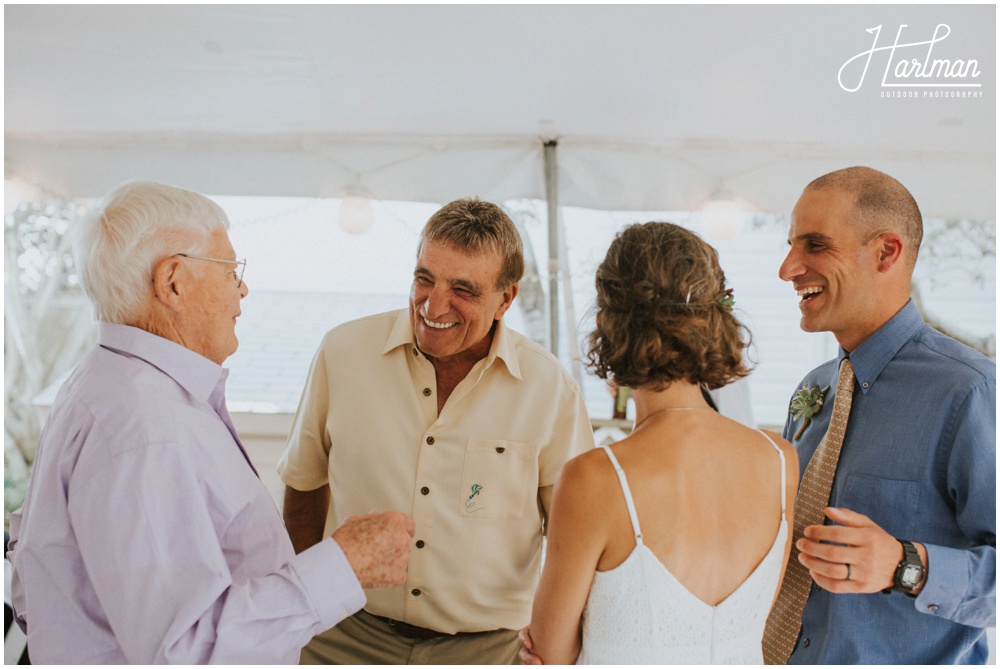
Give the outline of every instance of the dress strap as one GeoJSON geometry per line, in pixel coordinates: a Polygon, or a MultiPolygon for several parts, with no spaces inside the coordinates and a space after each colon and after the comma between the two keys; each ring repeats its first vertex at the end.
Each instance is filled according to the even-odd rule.
{"type": "Polygon", "coordinates": [[[641,532],[634,503],[630,489],[624,472],[617,459],[608,445],[601,445],[611,461],[619,479],[620,485],[624,494],[637,545],[643,545],[641,532]]]}
{"type": "Polygon", "coordinates": [[[762,430],[758,430],[777,451],[780,458],[781,468],[781,514],[784,519],[786,508],[786,463],[784,453],[767,433],[762,430]]]}

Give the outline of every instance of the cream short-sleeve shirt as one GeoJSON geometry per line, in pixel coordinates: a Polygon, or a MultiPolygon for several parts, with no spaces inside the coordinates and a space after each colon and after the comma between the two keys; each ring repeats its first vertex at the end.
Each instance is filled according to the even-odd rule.
{"type": "Polygon", "coordinates": [[[543,524],[558,471],[567,460],[594,446],[593,434],[580,389],[549,351],[499,322],[490,351],[456,388],[438,416],[435,373],[430,361],[417,349],[406,308],[349,322],[327,333],[316,355],[278,472],[286,486],[307,492],[329,483],[332,492],[327,535],[349,515],[392,510],[413,514],[416,524],[406,585],[398,588],[366,590],[368,612],[446,633],[520,628],[528,623],[540,568],[543,524]]]}

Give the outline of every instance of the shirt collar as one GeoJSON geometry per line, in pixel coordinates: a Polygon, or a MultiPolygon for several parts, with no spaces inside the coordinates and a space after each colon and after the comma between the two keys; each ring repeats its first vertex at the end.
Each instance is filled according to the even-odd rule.
{"type": "MultiPolygon", "coordinates": [[[[923,318],[911,299],[903,308],[873,334],[866,339],[849,355],[857,382],[863,394],[866,394],[884,368],[906,342],[913,338],[923,324],[923,318]]],[[[841,347],[837,360],[838,364],[849,354],[841,347]]]]}
{"type": "MultiPolygon", "coordinates": [[[[515,348],[509,331],[502,319],[497,323],[490,349],[485,359],[485,368],[490,367],[498,357],[503,361],[508,372],[518,380],[522,379],[515,348]]],[[[399,311],[395,322],[382,351],[383,355],[399,347],[404,346],[411,349],[414,354],[418,351],[410,321],[408,308],[399,311]]]]}
{"type": "Polygon", "coordinates": [[[220,385],[224,386],[229,370],[177,343],[136,327],[100,322],[98,345],[123,355],[140,359],[155,367],[178,383],[184,390],[197,399],[207,402],[220,385]]]}
{"type": "Polygon", "coordinates": [[[506,326],[502,319],[497,324],[488,358],[488,364],[492,364],[496,358],[500,358],[504,363],[507,369],[512,376],[521,381],[522,377],[516,352],[510,330],[506,326]]]}

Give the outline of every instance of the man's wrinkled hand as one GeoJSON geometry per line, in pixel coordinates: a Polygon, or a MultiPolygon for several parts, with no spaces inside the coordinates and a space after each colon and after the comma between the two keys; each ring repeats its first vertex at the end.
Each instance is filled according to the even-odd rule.
{"type": "Polygon", "coordinates": [[[348,517],[333,534],[333,538],[342,549],[362,586],[366,588],[390,587],[403,584],[406,579],[411,540],[415,532],[415,520],[409,515],[393,511],[348,517]]]}

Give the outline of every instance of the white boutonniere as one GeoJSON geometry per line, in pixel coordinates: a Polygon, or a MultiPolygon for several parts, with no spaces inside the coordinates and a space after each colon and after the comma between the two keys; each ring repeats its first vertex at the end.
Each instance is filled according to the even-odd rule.
{"type": "Polygon", "coordinates": [[[792,400],[789,411],[792,415],[793,422],[803,420],[792,440],[798,440],[810,422],[812,417],[822,409],[826,395],[829,390],[830,385],[821,389],[817,384],[811,388],[805,383],[802,388],[792,400]]]}

